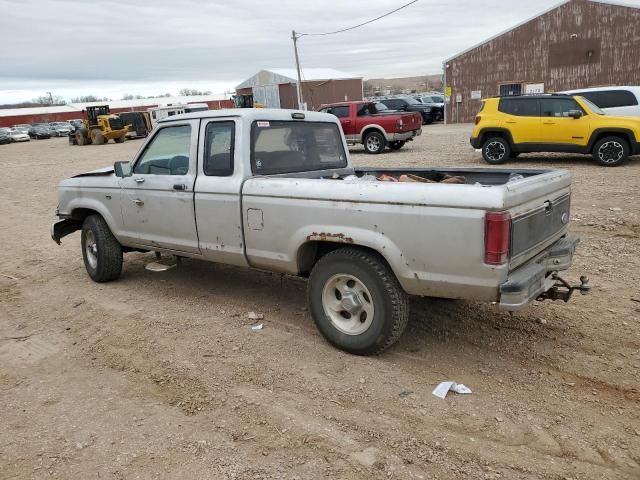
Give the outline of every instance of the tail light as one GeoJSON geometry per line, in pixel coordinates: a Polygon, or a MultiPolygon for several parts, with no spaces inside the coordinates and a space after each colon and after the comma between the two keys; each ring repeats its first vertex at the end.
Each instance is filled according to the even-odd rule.
{"type": "Polygon", "coordinates": [[[403,127],[403,121],[404,120],[400,119],[397,121],[397,125],[398,129],[402,129],[403,127]]]}
{"type": "Polygon", "coordinates": [[[475,125],[478,125],[479,124],[481,120],[481,116],[479,115],[478,114],[475,118],[475,125]]]}
{"type": "Polygon", "coordinates": [[[509,212],[487,212],[485,218],[485,263],[491,265],[501,265],[507,262],[509,254],[511,234],[511,217],[509,212]]]}

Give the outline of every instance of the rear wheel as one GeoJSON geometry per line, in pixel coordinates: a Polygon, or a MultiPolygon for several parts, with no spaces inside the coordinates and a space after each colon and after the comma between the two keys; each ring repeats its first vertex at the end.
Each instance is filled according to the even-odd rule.
{"type": "Polygon", "coordinates": [[[399,150],[404,146],[406,142],[404,141],[391,141],[393,142],[389,142],[389,148],[392,150],[399,150]]]}
{"type": "Polygon", "coordinates": [[[611,136],[605,137],[596,142],[593,149],[593,159],[602,166],[611,167],[619,166],[627,160],[629,155],[629,147],[626,141],[620,137],[611,136]]]}
{"type": "Polygon", "coordinates": [[[104,143],[104,137],[100,129],[94,129],[92,130],[91,131],[91,140],[92,144],[97,145],[105,144],[104,143]]]}
{"type": "Polygon", "coordinates": [[[482,148],[482,155],[486,162],[493,165],[505,163],[510,157],[511,153],[509,143],[504,138],[498,137],[492,137],[485,141],[482,148]]]}
{"type": "Polygon", "coordinates": [[[405,328],[409,317],[409,309],[408,296],[402,289],[393,273],[382,257],[375,253],[355,248],[342,248],[331,252],[322,257],[313,268],[308,282],[308,302],[315,324],[325,338],[334,346],[353,354],[364,355],[380,354],[398,340],[405,328]]]}
{"type": "Polygon", "coordinates": [[[91,215],[84,220],[81,236],[81,241],[84,264],[88,274],[96,282],[104,282],[115,280],[121,273],[123,261],[123,256],[122,247],[113,235],[105,221],[100,215],[91,215]]]}
{"type": "Polygon", "coordinates": [[[380,154],[384,149],[386,145],[386,139],[381,133],[376,131],[373,131],[366,134],[363,141],[366,152],[370,154],[380,154]]]}
{"type": "Polygon", "coordinates": [[[121,136],[123,137],[117,137],[114,139],[115,143],[124,143],[125,141],[125,136],[121,136]]]}

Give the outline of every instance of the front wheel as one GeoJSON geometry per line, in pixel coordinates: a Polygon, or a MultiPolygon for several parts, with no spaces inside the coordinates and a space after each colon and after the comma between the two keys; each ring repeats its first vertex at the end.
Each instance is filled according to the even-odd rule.
{"type": "Polygon", "coordinates": [[[596,162],[602,166],[611,167],[619,166],[627,160],[629,155],[629,147],[626,141],[619,137],[610,136],[603,138],[596,142],[593,149],[593,157],[596,162]]]}
{"type": "Polygon", "coordinates": [[[308,285],[308,302],[315,324],[324,337],[335,347],[353,354],[362,355],[378,355],[397,341],[405,329],[409,316],[408,296],[402,289],[394,274],[384,260],[378,254],[355,248],[342,248],[328,253],[319,260],[312,270],[308,285]]]}
{"type": "Polygon", "coordinates": [[[399,150],[404,146],[406,142],[404,141],[391,141],[393,142],[389,142],[389,148],[392,150],[399,150]]]}
{"type": "Polygon", "coordinates": [[[113,235],[104,219],[99,215],[91,215],[84,220],[81,236],[81,241],[84,264],[87,272],[93,281],[101,283],[117,279],[121,273],[123,262],[123,256],[122,247],[113,235]]]}
{"type": "Polygon", "coordinates": [[[380,132],[374,131],[366,134],[363,140],[365,151],[370,154],[380,154],[384,149],[386,145],[386,140],[384,136],[380,132]]]}
{"type": "Polygon", "coordinates": [[[510,157],[511,153],[509,143],[504,138],[498,137],[493,137],[485,141],[482,148],[482,154],[485,161],[490,164],[495,165],[505,163],[510,157]]]}

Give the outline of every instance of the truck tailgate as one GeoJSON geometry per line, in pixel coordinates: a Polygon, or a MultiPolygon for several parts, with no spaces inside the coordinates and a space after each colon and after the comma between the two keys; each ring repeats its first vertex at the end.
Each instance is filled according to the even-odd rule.
{"type": "Polygon", "coordinates": [[[512,218],[510,255],[509,268],[513,270],[535,256],[568,232],[570,220],[570,174],[565,171],[555,171],[505,184],[505,210],[508,210],[512,218]]]}

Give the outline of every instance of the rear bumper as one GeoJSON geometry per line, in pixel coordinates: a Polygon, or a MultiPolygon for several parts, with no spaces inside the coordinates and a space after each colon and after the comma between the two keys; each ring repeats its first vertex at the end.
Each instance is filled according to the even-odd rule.
{"type": "Polygon", "coordinates": [[[417,136],[421,135],[422,131],[421,129],[417,129],[419,130],[407,131],[408,132],[394,133],[388,135],[388,141],[405,141],[413,138],[417,136]]]}
{"type": "Polygon", "coordinates": [[[500,285],[500,308],[504,310],[513,311],[519,310],[557,286],[557,279],[554,274],[560,271],[566,270],[571,266],[573,254],[580,240],[576,235],[569,234],[558,241],[530,262],[522,266],[508,276],[507,281],[500,285]]]}

